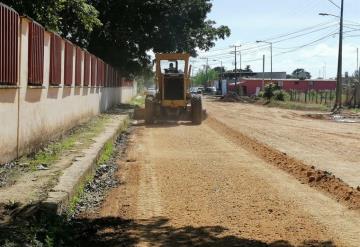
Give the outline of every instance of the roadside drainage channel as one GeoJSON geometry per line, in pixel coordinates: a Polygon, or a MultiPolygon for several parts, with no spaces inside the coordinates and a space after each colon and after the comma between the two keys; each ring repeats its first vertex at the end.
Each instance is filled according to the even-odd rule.
{"type": "Polygon", "coordinates": [[[99,163],[93,178],[86,183],[77,197],[73,199],[73,203],[70,207],[67,217],[73,220],[85,213],[85,214],[94,213],[101,205],[107,194],[109,190],[118,186],[121,184],[117,175],[119,167],[119,162],[125,157],[128,145],[129,138],[135,127],[130,126],[118,136],[113,147],[113,151],[109,158],[104,162],[99,163]]]}
{"type": "Polygon", "coordinates": [[[98,167],[98,161],[104,150],[107,143],[115,143],[119,135],[127,129],[130,118],[132,115],[132,111],[129,114],[121,116],[118,123],[107,126],[101,135],[95,138],[94,139],[94,143],[87,149],[83,151],[83,156],[76,159],[71,166],[64,170],[56,186],[52,189],[50,191],[46,200],[41,203],[41,207],[46,212],[50,214],[56,214],[60,215],[68,212],[74,197],[78,196],[79,192],[84,186],[94,175],[98,167]]]}

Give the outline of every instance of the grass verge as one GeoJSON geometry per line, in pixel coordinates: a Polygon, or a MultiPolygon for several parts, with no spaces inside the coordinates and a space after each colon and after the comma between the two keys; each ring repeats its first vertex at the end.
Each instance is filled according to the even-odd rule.
{"type": "Polygon", "coordinates": [[[104,146],[103,150],[99,158],[97,163],[100,164],[106,163],[111,157],[113,153],[114,149],[114,145],[112,141],[108,141],[104,146]]]}
{"type": "Polygon", "coordinates": [[[80,149],[88,147],[92,143],[92,139],[96,136],[103,130],[106,123],[109,118],[109,116],[105,114],[94,118],[88,122],[73,129],[66,135],[62,137],[56,141],[50,143],[39,151],[33,154],[26,156],[22,157],[18,162],[22,164],[27,164],[32,171],[37,170],[41,166],[45,167],[49,167],[61,157],[65,152],[70,150],[76,147],[80,149]]]}
{"type": "Polygon", "coordinates": [[[330,111],[331,109],[331,107],[329,106],[317,104],[308,104],[296,102],[286,101],[276,101],[272,100],[272,101],[263,104],[269,107],[276,107],[284,109],[298,110],[309,111],[330,111]]]}
{"type": "MultiPolygon", "coordinates": [[[[75,195],[71,198],[69,205],[68,211],[68,215],[72,216],[75,210],[75,209],[84,193],[84,189],[86,185],[92,181],[94,177],[93,173],[87,177],[84,182],[80,185],[76,191],[75,195]]],[[[116,149],[114,142],[114,140],[110,140],[105,143],[105,144],[96,162],[97,166],[107,163],[110,159],[114,156],[116,149]]],[[[129,124],[129,120],[125,119],[122,125],[119,129],[117,137],[119,135],[120,135],[128,129],[129,124]]]]}

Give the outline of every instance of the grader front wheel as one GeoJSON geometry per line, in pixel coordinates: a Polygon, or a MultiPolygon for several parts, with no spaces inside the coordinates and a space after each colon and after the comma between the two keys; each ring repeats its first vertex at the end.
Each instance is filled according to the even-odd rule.
{"type": "Polygon", "coordinates": [[[197,95],[194,95],[191,99],[191,107],[192,123],[198,125],[200,125],[202,121],[202,100],[201,96],[197,95]]]}

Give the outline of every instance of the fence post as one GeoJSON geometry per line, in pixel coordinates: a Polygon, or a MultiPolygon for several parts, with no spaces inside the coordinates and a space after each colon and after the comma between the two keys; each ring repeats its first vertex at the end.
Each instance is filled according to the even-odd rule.
{"type": "Polygon", "coordinates": [[[325,91],[325,104],[327,104],[327,95],[328,93],[329,92],[325,91]]]}
{"type": "Polygon", "coordinates": [[[321,90],[320,95],[320,104],[324,103],[323,102],[323,92],[321,90]]]}

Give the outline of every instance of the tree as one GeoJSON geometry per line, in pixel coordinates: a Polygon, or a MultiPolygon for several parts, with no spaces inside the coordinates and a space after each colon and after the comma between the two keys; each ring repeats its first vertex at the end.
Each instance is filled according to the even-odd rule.
{"type": "Polygon", "coordinates": [[[251,73],[254,71],[252,70],[250,65],[248,65],[245,67],[246,68],[240,71],[245,72],[251,73]]]}
{"type": "Polygon", "coordinates": [[[304,80],[302,79],[311,79],[311,74],[304,69],[303,68],[299,68],[295,70],[294,70],[291,75],[292,78],[300,79],[304,80]]]}
{"type": "Polygon", "coordinates": [[[4,3],[12,7],[21,13],[27,14],[46,27],[51,30],[59,32],[62,36],[83,47],[118,69],[125,75],[140,73],[149,68],[150,60],[149,51],[158,52],[187,52],[194,56],[197,56],[197,49],[208,50],[215,45],[215,40],[224,39],[230,35],[230,29],[225,26],[217,26],[214,21],[207,19],[207,14],[211,11],[212,5],[210,0],[99,0],[5,0],[4,3]]]}
{"type": "Polygon", "coordinates": [[[218,66],[220,67],[215,67],[214,69],[218,74],[225,73],[226,69],[225,71],[225,67],[222,67],[218,66]]]}
{"type": "Polygon", "coordinates": [[[189,52],[191,55],[196,56],[196,49],[207,50],[214,46],[217,39],[223,39],[231,34],[229,28],[224,26],[216,27],[214,22],[205,18],[211,9],[212,5],[209,0],[149,0],[145,1],[123,0],[109,0],[105,1],[97,0],[91,0],[90,3],[100,11],[100,18],[104,25],[93,32],[89,46],[89,50],[98,55],[106,61],[114,65],[125,72],[136,73],[142,68],[146,67],[150,60],[147,51],[160,52],[189,52]]]}
{"type": "Polygon", "coordinates": [[[209,81],[219,80],[219,73],[214,69],[208,69],[207,73],[206,74],[206,69],[204,69],[199,71],[198,72],[192,79],[192,81],[194,85],[201,85],[205,84],[209,81]]]}
{"type": "Polygon", "coordinates": [[[49,0],[45,1],[41,0],[2,0],[3,3],[13,8],[21,14],[29,16],[51,31],[57,32],[64,37],[81,46],[87,46],[89,41],[90,35],[94,28],[101,26],[101,22],[98,18],[98,12],[92,5],[88,4],[86,0],[49,0]]]}

